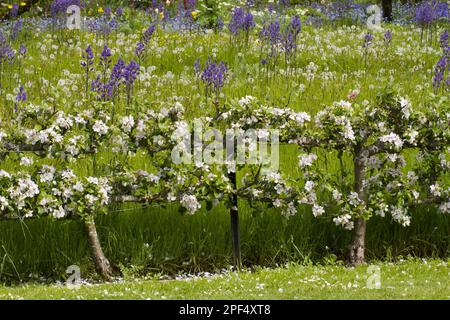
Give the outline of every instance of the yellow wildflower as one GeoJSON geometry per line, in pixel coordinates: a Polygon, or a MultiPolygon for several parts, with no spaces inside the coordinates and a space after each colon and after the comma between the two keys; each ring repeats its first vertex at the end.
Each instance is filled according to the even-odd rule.
{"type": "Polygon", "coordinates": [[[101,7],[98,8],[98,13],[103,13],[104,11],[105,10],[101,7]]]}

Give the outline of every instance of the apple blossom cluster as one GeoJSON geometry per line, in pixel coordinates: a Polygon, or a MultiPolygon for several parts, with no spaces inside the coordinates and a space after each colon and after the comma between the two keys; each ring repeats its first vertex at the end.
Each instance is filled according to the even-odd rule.
{"type": "Polygon", "coordinates": [[[59,157],[71,160],[79,156],[89,153],[95,153],[102,143],[107,139],[110,132],[110,118],[104,111],[100,111],[93,109],[89,109],[76,113],[68,114],[63,111],[54,112],[53,109],[46,106],[38,107],[31,104],[24,107],[23,111],[16,120],[13,127],[6,133],[0,129],[0,155],[5,152],[13,152],[34,151],[39,152],[46,156],[53,157],[59,157]]]}
{"type": "Polygon", "coordinates": [[[13,174],[3,170],[0,171],[0,218],[30,218],[48,215],[58,219],[77,215],[82,216],[94,213],[107,205],[110,201],[111,187],[107,178],[89,177],[80,177],[75,175],[73,171],[69,169],[58,171],[52,166],[46,165],[34,168],[31,172],[26,172],[20,171],[13,174]]]}

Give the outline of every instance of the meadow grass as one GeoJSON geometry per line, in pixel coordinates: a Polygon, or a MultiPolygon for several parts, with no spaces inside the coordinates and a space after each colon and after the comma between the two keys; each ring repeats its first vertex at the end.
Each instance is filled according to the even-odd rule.
{"type": "MultiPolygon", "coordinates": [[[[210,212],[203,211],[193,216],[181,216],[175,208],[160,209],[156,208],[140,209],[121,208],[119,212],[98,219],[98,230],[106,254],[117,270],[123,273],[130,272],[136,275],[144,275],[158,273],[172,274],[181,272],[216,271],[231,266],[231,246],[229,220],[225,210],[219,208],[210,212]]],[[[66,278],[65,269],[71,265],[78,265],[86,278],[96,278],[82,224],[77,221],[54,221],[49,218],[23,222],[11,221],[1,223],[1,258],[0,273],[2,281],[27,281],[40,279],[44,281],[62,280],[66,278]]],[[[307,210],[287,220],[272,209],[253,217],[245,204],[241,204],[241,234],[243,262],[247,266],[276,266],[289,261],[302,263],[315,262],[323,263],[344,260],[350,234],[325,221],[317,221],[307,210]]],[[[412,225],[407,229],[380,218],[369,222],[367,244],[367,255],[369,260],[380,259],[395,261],[402,257],[413,256],[448,257],[450,251],[448,227],[448,220],[438,213],[419,210],[413,216],[412,225]]]]}
{"type": "Polygon", "coordinates": [[[351,299],[439,299],[450,300],[449,261],[409,259],[398,263],[378,263],[351,268],[339,265],[328,265],[320,266],[291,264],[273,269],[258,268],[252,272],[246,271],[238,273],[224,272],[220,274],[195,277],[187,277],[174,280],[160,280],[156,277],[152,279],[124,279],[117,283],[101,284],[82,284],[79,289],[70,289],[63,284],[57,285],[29,284],[13,287],[0,286],[0,299],[60,299],[89,300],[142,299],[162,300],[171,299],[204,299],[208,300],[225,299],[256,299],[260,300],[269,299],[295,300],[308,299],[334,299],[338,300],[351,299]],[[380,270],[379,287],[371,276],[376,269],[380,270]]]}

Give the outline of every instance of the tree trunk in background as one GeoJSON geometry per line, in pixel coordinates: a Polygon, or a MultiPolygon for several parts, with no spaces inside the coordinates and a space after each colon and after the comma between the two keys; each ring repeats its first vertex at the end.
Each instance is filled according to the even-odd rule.
{"type": "Polygon", "coordinates": [[[393,19],[392,14],[392,10],[393,0],[382,0],[382,6],[383,14],[383,18],[387,21],[391,22],[393,19]]]}
{"type": "Polygon", "coordinates": [[[112,274],[112,269],[109,261],[104,254],[98,236],[96,228],[95,221],[93,217],[88,217],[85,223],[85,229],[87,233],[89,245],[91,250],[92,257],[94,261],[97,272],[106,280],[110,282],[112,274]]]}
{"type": "MultiPolygon", "coordinates": [[[[365,220],[361,218],[359,218],[355,221],[350,248],[349,257],[349,261],[352,265],[356,265],[361,264],[365,262],[365,242],[366,226],[367,224],[365,220]]],[[[365,156],[363,150],[358,150],[355,155],[354,162],[354,190],[358,195],[359,199],[367,203],[368,199],[367,189],[364,185],[364,181],[366,176],[366,161],[365,156]]]]}

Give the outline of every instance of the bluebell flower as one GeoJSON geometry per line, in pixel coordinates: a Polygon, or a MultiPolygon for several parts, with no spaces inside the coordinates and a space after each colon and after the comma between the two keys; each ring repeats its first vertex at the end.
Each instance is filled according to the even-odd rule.
{"type": "Polygon", "coordinates": [[[84,52],[82,53],[82,57],[83,59],[80,64],[84,67],[87,67],[92,65],[93,63],[94,55],[92,49],[90,45],[88,45],[88,46],[84,52]]]}
{"type": "Polygon", "coordinates": [[[415,22],[422,27],[427,26],[433,22],[436,18],[436,17],[433,5],[430,2],[426,1],[418,5],[416,9],[415,16],[415,22]]]}
{"type": "Polygon", "coordinates": [[[201,70],[200,62],[201,61],[197,58],[194,63],[194,69],[196,74],[199,75],[201,70]]]}
{"type": "Polygon", "coordinates": [[[254,18],[251,12],[245,12],[244,8],[236,7],[233,10],[230,22],[228,26],[229,31],[234,35],[238,35],[241,31],[249,32],[248,31],[255,26],[254,18]]]}
{"type": "Polygon", "coordinates": [[[13,61],[15,53],[14,51],[9,44],[6,38],[0,30],[0,64],[4,63],[5,61],[9,61],[10,63],[13,61]]]}
{"type": "Polygon", "coordinates": [[[133,61],[132,61],[127,65],[126,65],[122,72],[122,77],[127,85],[132,85],[136,79],[140,69],[140,65],[137,63],[133,61]]]}
{"type": "Polygon", "coordinates": [[[261,31],[260,32],[260,37],[263,42],[266,41],[270,43],[270,44],[274,46],[278,44],[281,38],[280,27],[279,21],[275,20],[268,24],[264,25],[261,31]]]}
{"type": "Polygon", "coordinates": [[[21,31],[23,27],[23,21],[21,17],[13,24],[11,32],[11,40],[15,40],[21,31]]]}
{"type": "Polygon", "coordinates": [[[119,83],[122,78],[123,71],[125,67],[125,61],[124,63],[123,59],[119,58],[119,59],[115,65],[114,66],[111,73],[111,80],[115,83],[119,83]]]}
{"type": "Polygon", "coordinates": [[[226,79],[228,69],[224,62],[216,63],[218,62],[208,60],[205,67],[202,72],[201,79],[207,88],[214,89],[216,92],[222,88],[226,79]]]}
{"type": "Polygon", "coordinates": [[[74,5],[81,7],[81,1],[79,0],[54,0],[51,5],[51,13],[53,17],[57,16],[61,14],[65,14],[69,6],[74,5]]]}
{"type": "Polygon", "coordinates": [[[17,4],[13,4],[11,9],[10,12],[10,17],[13,18],[17,17],[17,16],[19,12],[19,5],[17,4]]]}
{"type": "Polygon", "coordinates": [[[449,46],[449,41],[448,43],[449,38],[449,34],[447,29],[441,34],[440,39],[440,45],[443,50],[446,50],[449,46]]]}
{"type": "Polygon", "coordinates": [[[109,68],[109,66],[111,62],[111,51],[107,45],[106,46],[105,44],[100,57],[100,65],[104,67],[105,68],[109,68]]]}
{"type": "Polygon", "coordinates": [[[26,46],[23,44],[21,44],[19,48],[19,55],[23,57],[26,56],[27,50],[26,46]]]}
{"type": "Polygon", "coordinates": [[[19,90],[19,91],[16,97],[16,101],[18,102],[22,102],[27,101],[27,95],[23,86],[21,84],[19,90]]]}
{"type": "Polygon", "coordinates": [[[387,46],[388,45],[391,43],[392,39],[392,34],[390,30],[387,30],[384,35],[384,42],[387,46]]]}
{"type": "Polygon", "coordinates": [[[446,56],[442,56],[438,61],[434,69],[433,84],[434,89],[436,90],[440,87],[443,80],[445,71],[447,66],[447,58],[446,56]]]}
{"type": "Polygon", "coordinates": [[[368,48],[371,44],[373,39],[373,35],[371,33],[367,33],[364,37],[363,46],[363,48],[368,48]]]}

